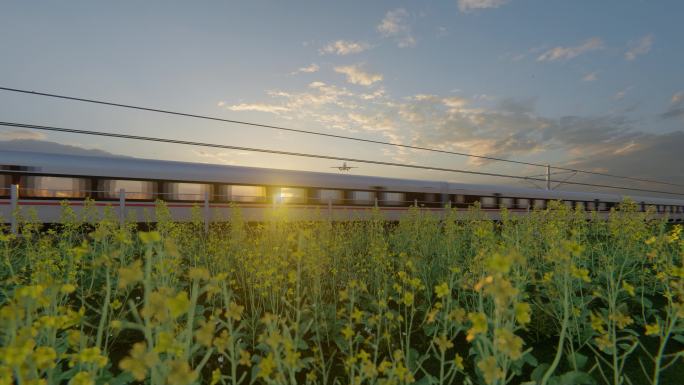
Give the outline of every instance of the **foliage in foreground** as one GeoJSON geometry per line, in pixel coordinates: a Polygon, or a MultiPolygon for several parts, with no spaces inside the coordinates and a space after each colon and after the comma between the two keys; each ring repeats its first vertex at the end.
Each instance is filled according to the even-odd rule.
{"type": "Polygon", "coordinates": [[[162,202],[158,204],[155,231],[138,232],[135,223],[122,228],[107,211],[95,225],[87,225],[65,204],[63,224],[46,230],[28,220],[22,221],[20,237],[0,233],[0,384],[119,384],[141,382],[152,384],[488,384],[658,384],[664,376],[682,369],[684,334],[684,241],[680,240],[681,226],[670,228],[625,202],[605,220],[586,220],[585,212],[569,210],[560,203],[522,217],[504,214],[500,223],[487,219],[476,207],[467,211],[450,211],[444,219],[414,208],[399,223],[387,224],[377,212],[371,221],[332,223],[328,221],[291,222],[284,211],[274,211],[271,219],[259,224],[245,225],[237,208],[226,223],[213,225],[207,235],[201,222],[172,223],[162,202]]]}

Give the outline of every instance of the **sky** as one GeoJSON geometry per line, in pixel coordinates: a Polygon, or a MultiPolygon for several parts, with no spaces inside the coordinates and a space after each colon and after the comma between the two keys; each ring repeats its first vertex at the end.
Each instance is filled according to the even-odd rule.
{"type": "MultiPolygon", "coordinates": [[[[681,151],[684,146],[684,1],[601,0],[289,1],[251,1],[178,1],[2,1],[0,5],[0,86],[97,99],[397,143],[667,181],[684,185],[681,151]]],[[[410,164],[528,176],[543,174],[542,168],[291,133],[276,130],[119,109],[0,91],[0,121],[122,133],[410,164]]],[[[342,162],[255,153],[28,131],[0,127],[0,149],[46,149],[74,153],[94,150],[136,157],[331,172],[342,162]]],[[[533,182],[355,163],[354,174],[500,184],[534,188],[533,182]]],[[[684,192],[684,188],[586,175],[556,174],[555,179],[645,187],[684,192]]]]}

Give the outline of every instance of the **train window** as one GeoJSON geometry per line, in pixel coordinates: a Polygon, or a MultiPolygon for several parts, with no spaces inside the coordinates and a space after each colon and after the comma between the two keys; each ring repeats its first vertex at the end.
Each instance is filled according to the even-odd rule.
{"type": "Polygon", "coordinates": [[[337,205],[344,203],[344,191],[340,190],[326,189],[319,189],[314,192],[314,198],[316,203],[325,204],[331,203],[337,205]]]}
{"type": "Polygon", "coordinates": [[[517,207],[521,209],[528,209],[530,206],[530,200],[526,198],[518,198],[517,201],[517,207]]]}
{"type": "Polygon", "coordinates": [[[279,198],[282,203],[295,204],[303,204],[307,203],[308,196],[306,188],[300,188],[284,187],[280,189],[279,198]]]}
{"type": "Polygon", "coordinates": [[[490,197],[485,196],[481,197],[481,206],[484,208],[496,208],[496,198],[494,197],[490,197]]]}
{"type": "Polygon", "coordinates": [[[546,200],[542,199],[534,199],[533,203],[533,207],[536,209],[545,209],[546,207],[546,200]]]}
{"type": "Polygon", "coordinates": [[[150,181],[130,180],[103,180],[99,182],[99,189],[105,199],[119,199],[120,190],[124,188],[126,199],[139,200],[151,200],[155,198],[155,183],[150,181]]]}
{"type": "Polygon", "coordinates": [[[379,205],[392,206],[398,206],[403,205],[406,201],[405,194],[401,192],[380,192],[379,205]]]}
{"type": "Polygon", "coordinates": [[[88,195],[88,179],[63,177],[31,176],[27,176],[20,179],[20,196],[30,197],[51,198],[84,198],[88,195]]]}
{"type": "Polygon", "coordinates": [[[573,207],[573,201],[565,200],[563,202],[567,208],[568,207],[570,209],[574,208],[573,207]]]}
{"type": "Polygon", "coordinates": [[[242,202],[248,202],[252,203],[257,202],[266,202],[266,187],[262,186],[240,185],[220,185],[218,191],[218,199],[223,201],[242,202]]]}
{"type": "Polygon", "coordinates": [[[586,202],[580,201],[576,201],[575,204],[575,208],[578,209],[586,210],[586,202]]]}
{"type": "Polygon", "coordinates": [[[9,196],[10,194],[11,180],[11,176],[9,175],[0,175],[0,196],[5,197],[9,196]]]}
{"type": "Polygon", "coordinates": [[[353,204],[364,205],[373,205],[375,202],[375,191],[350,191],[350,199],[353,204]]]}
{"type": "Polygon", "coordinates": [[[500,205],[501,207],[512,208],[513,206],[513,202],[514,202],[513,198],[500,198],[500,205]]]}
{"type": "Polygon", "coordinates": [[[594,211],[596,209],[595,202],[591,201],[589,201],[585,203],[585,209],[588,211],[594,211]]]}
{"type": "Polygon", "coordinates": [[[598,202],[597,209],[597,211],[605,211],[607,210],[607,206],[606,202],[598,202]]]}
{"type": "Polygon", "coordinates": [[[211,191],[210,188],[211,186],[207,184],[189,183],[166,183],[166,192],[165,197],[170,200],[195,201],[204,201],[206,193],[211,191]]]}
{"type": "Polygon", "coordinates": [[[454,194],[456,195],[452,195],[453,202],[458,204],[462,204],[465,203],[465,195],[459,194],[454,194]]]}

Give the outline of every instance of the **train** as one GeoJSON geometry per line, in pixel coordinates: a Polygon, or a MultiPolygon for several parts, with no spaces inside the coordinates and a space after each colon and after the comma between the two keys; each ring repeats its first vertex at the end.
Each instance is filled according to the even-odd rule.
{"type": "MultiPolygon", "coordinates": [[[[102,210],[106,207],[121,220],[155,221],[154,209],[158,199],[165,202],[174,220],[185,221],[193,219],[193,210],[199,208],[205,222],[227,220],[237,206],[246,221],[263,221],[275,206],[286,206],[289,217],[304,219],[325,217],[335,220],[367,218],[373,209],[381,211],[387,220],[396,220],[412,206],[438,214],[445,213],[449,207],[463,209],[478,203],[484,213],[497,220],[503,207],[511,213],[523,215],[533,210],[546,208],[550,201],[560,201],[572,208],[581,207],[588,213],[594,211],[603,216],[626,197],[614,194],[564,191],[462,183],[249,167],[147,159],[119,156],[94,156],[18,151],[1,151],[0,156],[0,217],[5,224],[14,221],[16,210],[33,210],[36,220],[45,223],[59,222],[64,201],[78,213],[87,206],[102,210]]],[[[676,223],[684,221],[684,200],[643,196],[629,196],[643,212],[653,205],[655,215],[676,223]]]]}

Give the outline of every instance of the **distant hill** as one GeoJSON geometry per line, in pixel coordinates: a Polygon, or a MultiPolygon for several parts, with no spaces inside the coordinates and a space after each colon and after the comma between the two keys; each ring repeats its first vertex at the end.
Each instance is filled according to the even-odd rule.
{"type": "Polygon", "coordinates": [[[125,157],[102,150],[96,149],[87,149],[79,146],[67,145],[49,141],[32,139],[14,139],[12,140],[0,140],[0,151],[4,151],[2,150],[38,152],[60,154],[94,156],[125,157]]]}

